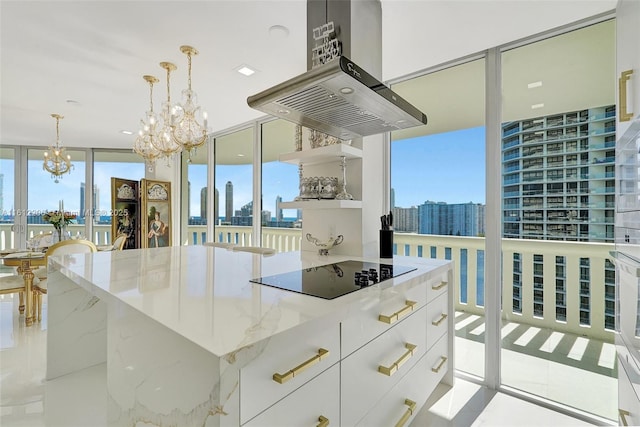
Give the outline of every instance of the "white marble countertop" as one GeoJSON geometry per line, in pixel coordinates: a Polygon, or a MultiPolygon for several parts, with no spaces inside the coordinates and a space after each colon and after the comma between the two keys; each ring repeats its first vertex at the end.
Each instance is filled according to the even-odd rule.
{"type": "Polygon", "coordinates": [[[50,269],[58,270],[77,284],[106,302],[121,301],[125,303],[218,356],[222,356],[309,321],[331,316],[339,316],[356,307],[371,306],[421,283],[426,277],[447,267],[449,261],[412,257],[395,257],[392,263],[417,267],[417,270],[332,300],[328,300],[252,283],[250,279],[351,259],[375,262],[381,261],[348,256],[321,256],[313,252],[289,252],[266,257],[249,253],[196,245],[149,249],[104,252],[49,257],[50,269]]]}

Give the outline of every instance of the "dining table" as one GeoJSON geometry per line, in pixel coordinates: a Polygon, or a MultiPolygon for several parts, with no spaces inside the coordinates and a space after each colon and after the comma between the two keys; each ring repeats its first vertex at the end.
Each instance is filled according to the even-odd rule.
{"type": "Polygon", "coordinates": [[[32,251],[24,251],[22,252],[14,252],[5,254],[1,258],[3,265],[10,267],[17,267],[17,273],[23,277],[25,284],[24,299],[25,297],[25,322],[26,326],[30,326],[34,323],[33,296],[33,286],[34,276],[33,269],[42,266],[46,266],[46,261],[45,253],[32,251]]]}

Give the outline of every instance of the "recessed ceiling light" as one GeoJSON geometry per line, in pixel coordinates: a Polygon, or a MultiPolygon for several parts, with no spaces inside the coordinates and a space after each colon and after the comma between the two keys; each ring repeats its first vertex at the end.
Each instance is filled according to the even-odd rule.
{"type": "Polygon", "coordinates": [[[344,87],[340,89],[340,92],[344,94],[350,94],[354,92],[353,88],[349,87],[344,87]]]}
{"type": "Polygon", "coordinates": [[[288,110],[284,109],[280,109],[276,111],[280,114],[288,114],[291,112],[288,110]]]}
{"type": "Polygon", "coordinates": [[[282,25],[274,25],[269,28],[269,35],[274,38],[284,38],[288,37],[289,33],[289,29],[286,27],[282,25]]]}
{"type": "Polygon", "coordinates": [[[536,88],[537,87],[541,87],[542,85],[542,81],[538,81],[530,83],[527,85],[528,89],[536,88]]]}
{"type": "Polygon", "coordinates": [[[245,155],[243,154],[237,154],[237,157],[245,157],[245,155]]]}
{"type": "Polygon", "coordinates": [[[544,103],[538,103],[540,104],[535,104],[531,105],[531,109],[537,109],[542,108],[544,107],[544,103]]]}
{"type": "Polygon", "coordinates": [[[257,71],[244,64],[234,69],[238,72],[246,76],[250,76],[256,72],[257,71]]]}
{"type": "Polygon", "coordinates": [[[132,135],[133,133],[132,131],[126,130],[121,130],[120,132],[123,134],[128,135],[132,135]]]}

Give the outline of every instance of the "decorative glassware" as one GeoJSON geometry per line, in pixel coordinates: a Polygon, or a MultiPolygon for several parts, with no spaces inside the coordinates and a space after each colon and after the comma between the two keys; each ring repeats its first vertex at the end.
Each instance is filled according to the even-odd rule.
{"type": "Polygon", "coordinates": [[[340,156],[341,160],[342,177],[342,181],[341,190],[336,196],[335,199],[340,200],[353,200],[353,196],[346,191],[346,156],[340,156]]]}
{"type": "Polygon", "coordinates": [[[324,199],[335,199],[338,189],[338,177],[319,177],[319,187],[318,192],[319,198],[324,199]]]}
{"type": "Polygon", "coordinates": [[[304,192],[303,183],[303,165],[304,164],[300,163],[298,168],[299,178],[299,195],[294,198],[294,201],[300,201],[304,199],[303,196],[304,192]]]}

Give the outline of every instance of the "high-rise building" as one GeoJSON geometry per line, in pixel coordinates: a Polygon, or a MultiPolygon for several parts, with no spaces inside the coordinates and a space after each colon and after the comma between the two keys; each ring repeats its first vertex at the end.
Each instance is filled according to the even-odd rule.
{"type": "Polygon", "coordinates": [[[399,232],[406,232],[417,233],[419,229],[418,222],[418,208],[414,206],[409,208],[392,207],[391,211],[393,215],[393,227],[394,231],[399,232]]]}
{"type": "Polygon", "coordinates": [[[615,133],[616,113],[615,106],[609,105],[502,124],[503,220],[503,236],[509,238],[612,242],[614,234],[615,180],[615,133]]]}
{"type": "Polygon", "coordinates": [[[395,204],[395,189],[393,188],[391,188],[390,193],[390,207],[392,208],[396,207],[395,204]]]}
{"type": "Polygon", "coordinates": [[[216,187],[215,189],[214,187],[214,217],[213,215],[214,224],[217,224],[219,219],[219,192],[216,187]]]}
{"type": "Polygon", "coordinates": [[[276,222],[280,222],[283,221],[283,211],[280,205],[282,202],[282,197],[278,195],[276,198],[275,207],[276,205],[276,222]]]}
{"type": "Polygon", "coordinates": [[[442,202],[437,202],[427,201],[418,207],[418,229],[420,234],[450,235],[463,236],[480,236],[484,234],[485,205],[471,202],[462,204],[449,204],[442,202]]]}
{"type": "Polygon", "coordinates": [[[225,222],[231,222],[233,215],[233,185],[231,181],[227,181],[225,189],[225,222]]]}
{"type": "Polygon", "coordinates": [[[200,216],[202,223],[205,223],[207,216],[207,188],[206,186],[201,189],[200,194],[200,216]]]}
{"type": "MultiPolygon", "coordinates": [[[[84,223],[85,213],[86,213],[85,209],[86,197],[86,186],[85,182],[80,182],[80,196],[79,211],[77,215],[78,221],[80,223],[84,223]]],[[[94,185],[93,198],[93,212],[99,211],[99,191],[98,187],[94,185]]],[[[99,218],[97,214],[95,220],[98,222],[99,218]]]]}

